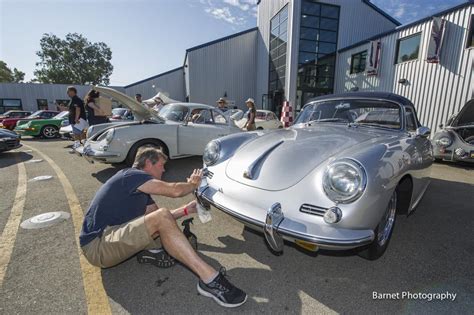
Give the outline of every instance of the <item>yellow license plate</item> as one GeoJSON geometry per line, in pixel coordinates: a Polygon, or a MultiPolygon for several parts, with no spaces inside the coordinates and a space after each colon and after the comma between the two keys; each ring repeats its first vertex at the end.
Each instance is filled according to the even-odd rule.
{"type": "Polygon", "coordinates": [[[300,240],[297,240],[296,239],[295,244],[307,250],[315,252],[318,251],[319,247],[315,244],[308,242],[300,240]]]}

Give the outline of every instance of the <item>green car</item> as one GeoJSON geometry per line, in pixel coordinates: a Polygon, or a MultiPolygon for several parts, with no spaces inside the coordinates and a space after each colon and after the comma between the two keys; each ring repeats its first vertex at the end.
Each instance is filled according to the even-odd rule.
{"type": "Polygon", "coordinates": [[[41,137],[49,139],[58,137],[60,128],[69,124],[68,117],[69,111],[64,111],[49,119],[41,119],[26,121],[18,121],[14,131],[19,134],[23,136],[30,136],[41,137]]]}

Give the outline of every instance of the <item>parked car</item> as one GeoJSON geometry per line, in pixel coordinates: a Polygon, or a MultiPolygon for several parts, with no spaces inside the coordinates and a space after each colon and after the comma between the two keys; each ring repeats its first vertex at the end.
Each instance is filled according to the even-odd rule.
{"type": "Polygon", "coordinates": [[[180,103],[168,104],[160,111],[159,115],[155,112],[122,93],[110,88],[100,87],[94,87],[100,92],[113,98],[128,108],[132,111],[136,121],[125,123],[113,123],[91,126],[88,130],[88,137],[84,146],[76,150],[89,160],[107,163],[120,163],[124,162],[131,166],[133,162],[137,151],[141,146],[153,145],[162,148],[165,154],[172,159],[186,157],[194,155],[202,155],[205,146],[210,140],[241,131],[231,119],[226,118],[220,110],[212,106],[195,103],[180,103]]]}
{"type": "Polygon", "coordinates": [[[36,119],[49,119],[55,116],[60,113],[58,111],[40,110],[39,110],[28,116],[23,118],[16,117],[4,119],[0,124],[0,128],[6,128],[4,129],[14,130],[15,127],[18,121],[26,121],[36,119]]]}
{"type": "Polygon", "coordinates": [[[16,149],[22,146],[20,142],[21,136],[11,131],[4,129],[0,129],[0,153],[3,152],[11,150],[16,149]]]}
{"type": "Polygon", "coordinates": [[[197,193],[198,201],[206,208],[213,206],[235,218],[250,227],[263,232],[270,247],[275,251],[282,251],[284,239],[303,247],[315,251],[321,248],[333,250],[360,249],[359,255],[372,260],[381,257],[389,243],[397,213],[407,214],[414,210],[428,187],[433,156],[429,128],[420,125],[413,104],[403,96],[387,93],[363,93],[359,92],[325,96],[313,99],[305,105],[291,128],[272,131],[256,131],[232,135],[211,141],[206,147],[203,156],[205,176],[197,193]],[[365,115],[376,110],[377,115],[365,115]]]}
{"type": "Polygon", "coordinates": [[[31,115],[31,112],[29,111],[12,110],[5,112],[6,113],[0,115],[0,122],[7,118],[23,118],[28,116],[31,115]]]}
{"type": "Polygon", "coordinates": [[[451,116],[448,120],[445,126],[441,124],[440,126],[441,130],[436,133],[433,138],[434,156],[437,160],[474,162],[474,98],[465,104],[461,110],[456,114],[451,116]]]}
{"type": "Polygon", "coordinates": [[[112,110],[112,115],[109,119],[111,122],[116,121],[129,120],[127,121],[133,120],[135,119],[131,110],[127,108],[115,108],[113,109],[112,110]]]}
{"type": "Polygon", "coordinates": [[[48,139],[59,137],[59,131],[61,127],[69,125],[68,117],[69,113],[68,111],[63,111],[58,114],[50,119],[38,119],[26,121],[18,121],[14,131],[23,136],[27,136],[42,137],[48,139]]]}
{"type": "MultiPolygon", "coordinates": [[[[268,110],[264,110],[258,109],[256,115],[255,124],[256,122],[256,129],[260,130],[263,129],[274,129],[283,128],[283,125],[274,112],[268,110]]],[[[245,113],[240,120],[236,121],[236,125],[240,127],[241,128],[243,128],[248,119],[247,118],[247,113],[245,113]]]]}

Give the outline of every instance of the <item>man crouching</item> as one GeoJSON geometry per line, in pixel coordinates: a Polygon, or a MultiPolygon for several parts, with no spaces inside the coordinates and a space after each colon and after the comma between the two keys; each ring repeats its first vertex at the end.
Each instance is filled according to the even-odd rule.
{"type": "MultiPolygon", "coordinates": [[[[197,213],[196,200],[172,211],[157,206],[150,195],[158,195],[177,198],[190,194],[200,185],[202,170],[194,170],[187,182],[173,183],[168,183],[161,180],[167,157],[161,150],[151,147],[139,149],[132,168],[120,170],[99,189],[91,203],[84,220],[80,237],[80,244],[85,257],[93,265],[104,268],[115,266],[143,250],[155,248],[160,244],[155,240],[158,236],[167,253],[178,260],[200,277],[197,287],[198,291],[201,295],[212,298],[219,304],[226,307],[236,307],[245,303],[247,296],[244,292],[230,283],[225,277],[225,271],[218,272],[200,258],[194,250],[176,223],[176,219],[188,214],[197,213]]],[[[152,256],[155,252],[151,250],[147,253],[152,256]]]]}

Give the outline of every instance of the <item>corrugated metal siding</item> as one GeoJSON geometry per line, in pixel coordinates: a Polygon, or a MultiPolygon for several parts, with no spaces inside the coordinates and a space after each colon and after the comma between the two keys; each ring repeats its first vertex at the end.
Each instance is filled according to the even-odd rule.
{"type": "MultiPolygon", "coordinates": [[[[69,99],[66,92],[68,84],[47,84],[25,83],[0,83],[0,99],[21,99],[23,109],[26,110],[34,111],[38,109],[37,103],[37,99],[48,99],[48,106],[50,110],[56,110],[54,103],[58,98],[64,100],[69,99]]],[[[90,86],[74,85],[78,91],[78,96],[83,98],[92,87],[90,86]]],[[[126,92],[123,87],[113,87],[113,88],[122,92],[126,92]]]]}
{"type": "Polygon", "coordinates": [[[126,87],[125,90],[126,94],[133,97],[136,93],[140,93],[143,99],[147,99],[152,97],[159,92],[164,92],[170,96],[173,99],[180,101],[185,101],[185,88],[184,73],[182,68],[180,68],[175,71],[170,72],[156,78],[145,81],[135,85],[126,87]]]}
{"type": "Polygon", "coordinates": [[[364,74],[350,74],[350,67],[351,55],[369,48],[367,44],[339,53],[336,77],[336,92],[348,91],[356,85],[360,90],[375,91],[389,91],[405,96],[415,104],[420,121],[435,131],[440,123],[445,123],[449,116],[459,111],[468,100],[474,97],[474,48],[466,49],[466,43],[470,17],[474,12],[474,6],[469,6],[442,16],[447,22],[440,64],[430,64],[425,61],[426,57],[432,24],[431,20],[381,38],[382,49],[380,75],[376,77],[368,77],[364,74]],[[396,52],[397,40],[419,32],[422,33],[419,59],[399,64],[394,64],[396,52]],[[397,82],[402,78],[407,79],[409,83],[404,85],[397,82]]]}
{"type": "Polygon", "coordinates": [[[257,31],[255,30],[217,43],[194,50],[188,52],[187,56],[188,60],[189,86],[189,91],[190,101],[214,105],[218,98],[227,95],[227,99],[235,101],[235,105],[245,109],[245,100],[250,97],[256,98],[255,88],[256,84],[255,78],[256,60],[256,41],[257,31]]]}

